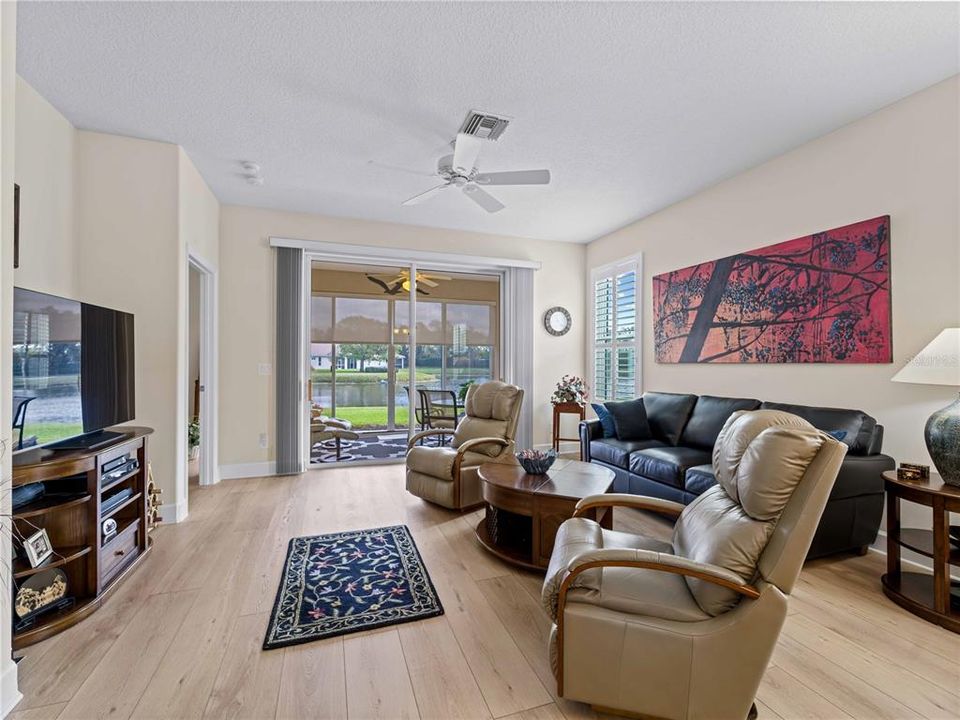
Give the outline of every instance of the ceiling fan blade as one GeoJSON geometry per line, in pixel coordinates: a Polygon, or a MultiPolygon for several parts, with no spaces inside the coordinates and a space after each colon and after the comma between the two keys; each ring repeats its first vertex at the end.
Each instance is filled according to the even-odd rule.
{"type": "Polygon", "coordinates": [[[546,169],[540,169],[538,170],[510,171],[487,173],[481,173],[476,176],[474,180],[477,183],[483,185],[536,185],[549,184],[551,177],[550,171],[546,169]]]}
{"type": "Polygon", "coordinates": [[[438,287],[438,283],[429,278],[424,276],[425,277],[418,277],[417,280],[418,285],[422,284],[433,288],[438,287]]]}
{"type": "Polygon", "coordinates": [[[471,184],[463,186],[464,194],[490,213],[495,213],[505,208],[501,202],[481,188],[471,184]]]}
{"type": "Polygon", "coordinates": [[[452,183],[445,183],[434,187],[410,198],[402,202],[401,205],[404,206],[419,204],[431,198],[445,188],[450,186],[452,183]]]}
{"type": "Polygon", "coordinates": [[[456,137],[453,159],[453,166],[454,170],[463,174],[469,174],[474,168],[481,149],[481,140],[473,136],[460,133],[456,137]]]}
{"type": "Polygon", "coordinates": [[[448,281],[452,279],[450,276],[440,275],[432,273],[425,273],[421,276],[430,279],[437,280],[448,281]]]}

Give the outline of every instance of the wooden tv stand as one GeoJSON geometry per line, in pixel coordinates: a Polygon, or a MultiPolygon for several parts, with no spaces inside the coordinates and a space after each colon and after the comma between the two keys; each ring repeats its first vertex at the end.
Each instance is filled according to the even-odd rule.
{"type": "Polygon", "coordinates": [[[75,624],[99,608],[103,600],[143,559],[151,548],[147,534],[147,438],[154,431],[149,427],[122,427],[110,428],[125,435],[108,445],[91,450],[60,450],[41,448],[16,454],[13,459],[13,487],[44,481],[56,481],[67,493],[56,497],[48,495],[15,510],[12,518],[19,533],[25,537],[36,531],[34,527],[46,529],[55,553],[37,568],[31,568],[22,551],[13,563],[13,578],[18,583],[46,568],[61,567],[66,574],[68,582],[67,595],[76,598],[73,607],[41,615],[33,626],[13,635],[13,649],[19,649],[41,641],[75,624]],[[138,468],[101,485],[102,465],[125,455],[138,459],[138,468]],[[105,512],[102,508],[102,500],[129,486],[134,493],[119,505],[105,512]],[[117,532],[104,544],[101,535],[101,525],[109,517],[117,522],[117,532]]]}

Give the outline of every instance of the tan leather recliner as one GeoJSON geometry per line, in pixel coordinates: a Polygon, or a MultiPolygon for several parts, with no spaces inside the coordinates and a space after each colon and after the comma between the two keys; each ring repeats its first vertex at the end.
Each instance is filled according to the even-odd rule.
{"type": "Polygon", "coordinates": [[[406,487],[409,492],[428,501],[453,509],[463,509],[481,504],[483,500],[477,471],[480,465],[491,462],[515,463],[515,438],[524,391],[516,386],[497,381],[469,386],[465,400],[465,414],[455,429],[433,429],[416,434],[409,440],[406,461],[406,487]],[[447,447],[431,447],[416,444],[425,437],[453,434],[452,442],[447,447]]]}
{"type": "Polygon", "coordinates": [[[786,616],[788,596],[793,589],[847,447],[795,415],[769,410],[735,412],[726,423],[713,450],[713,464],[718,483],[687,506],[665,500],[624,494],[593,495],[580,501],[575,516],[561,525],[543,587],[542,600],[554,622],[549,649],[560,696],[606,709],[657,718],[679,719],[743,720],[749,713],[786,616]],[[597,506],[629,506],[678,516],[671,543],[609,530],[577,515],[597,506]]]}

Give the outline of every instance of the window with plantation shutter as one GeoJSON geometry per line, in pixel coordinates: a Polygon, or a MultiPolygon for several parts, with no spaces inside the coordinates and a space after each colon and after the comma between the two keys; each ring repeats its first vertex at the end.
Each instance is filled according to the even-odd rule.
{"type": "Polygon", "coordinates": [[[594,398],[600,401],[633,399],[640,394],[640,376],[638,365],[640,354],[639,302],[640,284],[640,259],[637,257],[594,270],[591,277],[592,331],[591,374],[594,398]]]}

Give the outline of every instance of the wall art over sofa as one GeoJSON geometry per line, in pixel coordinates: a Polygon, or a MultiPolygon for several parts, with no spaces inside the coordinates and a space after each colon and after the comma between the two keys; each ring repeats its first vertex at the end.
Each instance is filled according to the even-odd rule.
{"type": "Polygon", "coordinates": [[[883,216],[655,276],[653,280],[654,333],[656,361],[663,363],[892,363],[890,272],[890,218],[883,216]]]}

